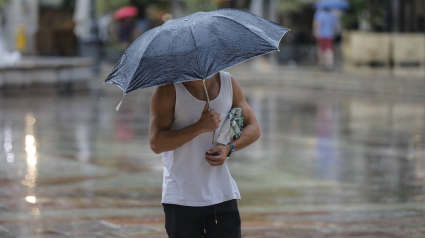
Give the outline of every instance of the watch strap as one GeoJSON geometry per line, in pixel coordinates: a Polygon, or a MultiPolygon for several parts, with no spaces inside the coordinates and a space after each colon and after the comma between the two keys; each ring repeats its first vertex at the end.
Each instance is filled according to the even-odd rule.
{"type": "Polygon", "coordinates": [[[227,157],[231,156],[232,154],[235,150],[235,149],[234,145],[230,142],[226,145],[228,145],[232,148],[231,149],[228,154],[227,157]]]}

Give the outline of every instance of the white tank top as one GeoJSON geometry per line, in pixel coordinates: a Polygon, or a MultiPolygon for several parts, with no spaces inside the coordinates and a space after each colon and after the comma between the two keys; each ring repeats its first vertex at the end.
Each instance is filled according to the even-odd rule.
{"type": "MultiPolygon", "coordinates": [[[[199,135],[175,150],[163,152],[162,157],[164,165],[162,191],[162,199],[161,203],[167,203],[188,206],[207,206],[219,203],[233,199],[241,199],[239,191],[235,182],[231,176],[228,168],[226,159],[223,165],[217,166],[211,166],[205,159],[205,153],[210,149],[217,146],[217,142],[212,143],[213,132],[208,132],[199,135]]],[[[194,97],[185,87],[182,83],[175,83],[176,97],[174,116],[174,120],[170,130],[178,130],[196,123],[201,117],[206,101],[202,101],[194,97]]],[[[230,74],[224,71],[220,71],[220,90],[218,96],[214,99],[210,101],[210,107],[218,112],[221,116],[221,124],[215,133],[215,140],[220,129],[226,118],[232,106],[233,96],[232,86],[230,74]]]]}

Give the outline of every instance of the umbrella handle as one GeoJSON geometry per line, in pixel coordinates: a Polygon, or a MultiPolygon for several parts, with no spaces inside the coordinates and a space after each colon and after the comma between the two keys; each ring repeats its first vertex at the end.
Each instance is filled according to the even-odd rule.
{"type": "Polygon", "coordinates": [[[211,110],[210,105],[209,94],[208,96],[207,88],[205,83],[205,79],[203,79],[203,84],[206,95],[209,108],[208,111],[210,111],[211,110]]]}
{"type": "MultiPolygon", "coordinates": [[[[209,111],[211,110],[210,105],[209,94],[208,96],[207,88],[205,83],[205,79],[203,79],[203,84],[207,99],[209,109],[208,107],[208,111],[209,111]]],[[[214,129],[212,140],[212,144],[214,144],[215,131],[214,129]]]]}

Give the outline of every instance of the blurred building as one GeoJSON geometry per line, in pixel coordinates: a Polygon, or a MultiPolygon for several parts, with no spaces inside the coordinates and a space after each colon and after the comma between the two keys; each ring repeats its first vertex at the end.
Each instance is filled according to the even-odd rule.
{"type": "MultiPolygon", "coordinates": [[[[97,13],[106,15],[114,11],[113,7],[120,7],[126,4],[133,4],[139,8],[139,18],[148,19],[150,28],[160,25],[164,22],[160,17],[169,12],[172,18],[179,18],[198,10],[209,11],[218,8],[235,8],[248,11],[287,27],[292,31],[282,40],[280,57],[281,61],[313,62],[315,55],[314,49],[315,41],[312,35],[312,23],[315,10],[313,6],[317,0],[211,0],[207,1],[185,0],[142,1],[136,0],[110,1],[103,1],[97,0],[97,4],[101,3],[109,7],[106,12],[97,13]]],[[[82,37],[77,32],[83,32],[88,30],[87,26],[81,25],[74,16],[77,9],[77,0],[8,0],[2,11],[2,35],[7,44],[7,48],[11,51],[18,49],[27,55],[52,55],[63,56],[78,55],[78,43],[77,39],[82,37]]],[[[373,32],[393,32],[412,33],[425,31],[424,16],[425,0],[347,0],[352,5],[348,11],[338,13],[345,30],[355,30],[373,32]]],[[[113,44],[116,37],[110,36],[113,44]]],[[[114,32],[113,23],[110,32],[114,32]]],[[[135,38],[144,31],[135,34],[135,38]]],[[[84,18],[89,19],[89,13],[84,18]]]]}
{"type": "Polygon", "coordinates": [[[19,50],[27,55],[72,55],[76,55],[76,38],[73,30],[75,25],[72,19],[73,7],[72,1],[42,0],[10,0],[3,8],[3,29],[4,35],[3,37],[7,45],[8,51],[19,50]],[[22,38],[25,38],[25,43],[22,43],[22,38]]]}
{"type": "MultiPolygon", "coordinates": [[[[358,47],[353,48],[351,51],[356,52],[363,57],[370,56],[368,60],[361,63],[376,64],[376,63],[390,65],[394,60],[391,52],[406,52],[404,54],[408,54],[410,45],[417,47],[417,52],[418,56],[412,56],[412,62],[407,62],[403,58],[404,64],[422,65],[422,63],[417,59],[421,57],[418,52],[425,52],[423,45],[423,40],[420,39],[425,31],[425,0],[345,0],[351,4],[350,8],[344,11],[334,10],[334,12],[340,19],[342,28],[338,35],[335,43],[337,47],[338,61],[341,61],[350,56],[343,54],[344,46],[351,43],[351,33],[358,34],[362,36],[367,35],[367,39],[361,39],[358,47]],[[368,51],[366,46],[371,46],[368,48],[375,48],[374,52],[368,51]],[[385,62],[377,57],[386,55],[385,62]],[[392,39],[397,40],[397,45],[392,44],[392,39]],[[401,40],[403,42],[401,47],[398,43],[401,40]],[[397,50],[392,48],[397,47],[397,50]]],[[[282,43],[280,47],[282,52],[279,56],[280,61],[285,63],[290,62],[307,65],[315,64],[316,60],[316,53],[315,40],[312,34],[312,24],[315,11],[314,6],[316,0],[280,0],[275,10],[277,13],[276,22],[290,28],[292,32],[283,38],[282,43]]],[[[255,4],[255,0],[251,1],[255,4]]]]}
{"type": "Polygon", "coordinates": [[[400,77],[410,77],[425,78],[425,72],[425,4],[424,0],[376,0],[372,1],[367,1],[362,4],[354,5],[344,20],[346,30],[343,34],[343,49],[344,69],[350,72],[356,73],[360,72],[377,73],[384,75],[400,77]]]}
{"type": "Polygon", "coordinates": [[[18,33],[25,37],[26,44],[20,47],[24,47],[23,52],[30,54],[34,54],[36,51],[36,40],[35,40],[38,29],[39,19],[39,0],[10,0],[8,4],[3,7],[2,11],[2,15],[1,34],[8,50],[13,51],[17,49],[17,41],[18,33]]]}

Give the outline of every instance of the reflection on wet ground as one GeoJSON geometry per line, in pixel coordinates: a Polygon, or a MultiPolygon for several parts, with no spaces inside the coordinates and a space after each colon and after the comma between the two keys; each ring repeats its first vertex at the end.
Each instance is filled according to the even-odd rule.
{"type": "MultiPolygon", "coordinates": [[[[425,107],[421,98],[410,99],[377,98],[295,88],[269,87],[264,83],[256,86],[244,86],[245,95],[261,124],[262,135],[259,141],[238,153],[229,160],[229,168],[241,192],[242,199],[238,202],[242,218],[243,238],[274,237],[425,237],[424,148],[425,107]]],[[[148,132],[150,89],[127,94],[119,112],[114,110],[121,97],[119,89],[71,95],[0,96],[0,141],[3,146],[0,152],[0,237],[166,237],[163,211],[160,203],[163,165],[160,155],[156,155],[149,149],[148,132]]]]}

